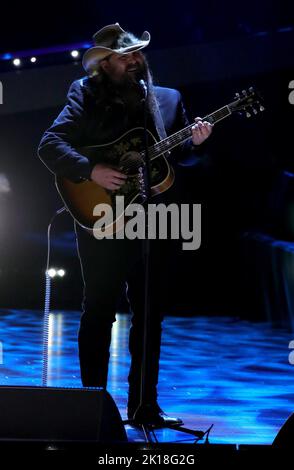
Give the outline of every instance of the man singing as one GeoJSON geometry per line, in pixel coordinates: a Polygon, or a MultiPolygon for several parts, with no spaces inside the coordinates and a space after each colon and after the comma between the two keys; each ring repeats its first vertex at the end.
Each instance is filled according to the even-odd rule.
{"type": "MultiPolygon", "coordinates": [[[[116,191],[126,183],[128,176],[120,168],[106,162],[94,163],[77,150],[81,147],[113,142],[132,128],[144,126],[143,92],[139,81],[144,80],[148,89],[148,105],[147,128],[160,140],[163,132],[170,135],[188,125],[180,93],[173,89],[154,86],[146,58],[141,51],[150,43],[150,35],[146,30],[140,38],[123,30],[117,22],[104,27],[93,36],[94,44],[83,56],[83,64],[88,76],[72,83],[68,93],[66,106],[43,136],[38,150],[40,158],[52,172],[77,184],[89,180],[109,191],[116,191]]],[[[83,312],[81,319],[78,339],[81,375],[83,386],[102,387],[106,388],[112,325],[115,320],[117,303],[125,286],[132,314],[132,322],[129,339],[129,348],[131,356],[131,365],[129,373],[128,418],[136,418],[140,402],[144,328],[144,271],[142,255],[142,240],[96,238],[76,223],[75,229],[84,285],[83,312]]],[[[151,324],[148,351],[148,362],[146,366],[144,422],[152,425],[181,424],[182,420],[167,416],[157,403],[157,392],[164,298],[160,268],[164,263],[165,249],[157,249],[156,240],[151,250],[150,308],[151,324]]],[[[212,131],[212,125],[197,118],[189,139],[177,149],[176,158],[180,160],[197,151],[197,147],[205,141],[212,131]]]]}

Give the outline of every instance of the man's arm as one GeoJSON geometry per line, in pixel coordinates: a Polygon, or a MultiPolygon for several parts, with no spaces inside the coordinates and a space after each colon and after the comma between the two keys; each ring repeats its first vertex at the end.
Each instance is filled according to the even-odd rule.
{"type": "Polygon", "coordinates": [[[72,83],[67,96],[67,103],[52,125],[44,134],[38,148],[38,154],[40,158],[50,171],[59,176],[63,176],[74,182],[78,182],[91,177],[92,166],[88,159],[75,149],[79,147],[84,127],[86,123],[83,94],[79,80],[72,83]]]}
{"type": "MultiPolygon", "coordinates": [[[[192,128],[192,133],[191,137],[183,143],[180,147],[180,155],[178,159],[178,162],[180,165],[189,166],[196,164],[205,158],[207,150],[206,140],[210,135],[212,131],[212,126],[208,123],[202,123],[199,117],[195,119],[195,124],[192,128]]],[[[190,124],[186,113],[181,94],[178,91],[177,123],[177,127],[181,129],[188,126],[190,124]]]]}

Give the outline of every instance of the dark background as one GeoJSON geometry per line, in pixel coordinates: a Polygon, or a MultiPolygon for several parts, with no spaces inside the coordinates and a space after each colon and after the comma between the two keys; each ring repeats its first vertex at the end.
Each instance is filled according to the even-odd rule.
{"type": "Polygon", "coordinates": [[[118,21],[125,29],[129,29],[138,34],[145,29],[149,30],[152,34],[152,42],[150,49],[175,47],[227,39],[234,39],[263,31],[271,32],[293,25],[293,2],[289,1],[266,0],[239,2],[225,0],[221,2],[208,0],[204,2],[196,1],[188,1],[171,3],[166,1],[158,2],[151,1],[147,2],[130,1],[105,3],[93,0],[75,1],[59,1],[51,0],[48,4],[28,2],[16,5],[6,2],[3,18],[7,20],[2,22],[0,34],[0,49],[2,53],[47,47],[55,45],[89,41],[93,33],[105,25],[118,21]]]}
{"type": "MultiPolygon", "coordinates": [[[[7,5],[5,14],[7,21],[0,32],[0,54],[58,46],[90,42],[92,34],[106,24],[118,21],[122,27],[140,35],[145,29],[151,31],[152,41],[146,52],[157,83],[178,88],[182,93],[189,117],[202,116],[231,101],[235,92],[254,85],[263,95],[266,111],[248,120],[236,115],[216,125],[202,161],[193,166],[177,168],[177,182],[170,195],[172,201],[202,203],[202,246],[197,252],[185,252],[175,249],[171,255],[173,275],[168,312],[179,314],[232,314],[258,319],[263,317],[254,293],[244,300],[244,260],[242,256],[242,235],[248,231],[265,233],[282,240],[293,241],[294,232],[289,212],[293,199],[293,188],[285,175],[294,172],[293,155],[293,123],[294,107],[288,103],[289,82],[294,79],[293,49],[294,39],[293,2],[263,1],[257,2],[182,2],[172,6],[168,2],[141,4],[136,2],[112,3],[110,8],[105,3],[92,1],[40,4],[30,8],[28,3],[17,8],[7,5]]],[[[63,56],[40,57],[40,64],[30,79],[31,65],[15,72],[8,61],[1,61],[1,81],[8,89],[5,111],[0,114],[0,144],[1,162],[0,173],[8,178],[11,190],[7,193],[0,193],[0,300],[3,307],[42,308],[44,292],[44,274],[47,250],[46,230],[49,220],[61,203],[53,186],[53,177],[37,159],[36,150],[42,134],[62,108],[70,81],[84,74],[79,61],[74,66],[63,56]],[[46,104],[38,106],[36,89],[46,104]],[[24,92],[18,86],[26,80],[29,84],[24,92]],[[24,110],[21,106],[26,100],[28,104],[24,110]]],[[[79,308],[81,296],[81,281],[70,216],[63,214],[54,224],[52,244],[52,265],[65,268],[68,274],[61,280],[54,280],[52,306],[56,308],[79,308]]]]}

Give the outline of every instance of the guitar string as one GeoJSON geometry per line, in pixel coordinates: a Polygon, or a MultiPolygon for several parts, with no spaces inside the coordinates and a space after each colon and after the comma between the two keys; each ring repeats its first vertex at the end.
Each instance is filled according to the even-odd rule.
{"type": "MultiPolygon", "coordinates": [[[[185,140],[191,137],[191,131],[193,124],[188,124],[190,125],[180,131],[179,131],[171,137],[168,137],[161,141],[155,144],[149,148],[149,155],[151,159],[161,155],[168,152],[166,146],[170,147],[170,148],[178,145],[185,140]]],[[[126,165],[123,166],[123,169],[130,171],[134,169],[138,170],[139,166],[137,161],[135,162],[130,162],[126,165]]],[[[142,159],[144,164],[145,151],[138,153],[142,159]]]]}
{"type": "MultiPolygon", "coordinates": [[[[191,131],[194,123],[182,129],[171,136],[167,137],[161,141],[156,143],[149,148],[149,155],[151,159],[161,155],[168,152],[167,147],[171,148],[178,145],[186,140],[191,137],[191,131]]],[[[231,114],[230,107],[227,105],[211,114],[204,117],[203,120],[206,120],[212,123],[216,122],[231,114]]],[[[128,171],[137,170],[139,169],[140,165],[137,161],[133,162],[130,162],[122,168],[128,171]]],[[[143,160],[146,152],[145,151],[138,153],[143,160]]]]}
{"type": "MultiPolygon", "coordinates": [[[[195,123],[187,125],[187,127],[177,132],[171,136],[164,139],[160,142],[156,143],[153,147],[156,152],[156,148],[160,152],[165,151],[166,145],[170,143],[173,144],[179,144],[182,140],[182,136],[185,134],[186,138],[190,137],[192,128],[195,123]]],[[[216,122],[231,113],[228,106],[223,106],[225,107],[221,108],[213,113],[204,117],[203,120],[206,120],[212,123],[216,122]]]]}
{"type": "MultiPolygon", "coordinates": [[[[161,141],[156,143],[149,148],[149,155],[151,159],[161,155],[168,152],[168,150],[178,145],[186,140],[191,137],[191,132],[192,128],[195,123],[192,123],[182,129],[171,136],[167,136],[166,138],[161,141]]],[[[231,114],[233,106],[240,100],[236,100],[236,101],[219,109],[201,119],[212,123],[216,123],[218,121],[231,114]]],[[[140,166],[137,161],[135,162],[131,162],[121,167],[129,171],[136,169],[137,171],[140,166]]],[[[139,153],[140,157],[144,160],[145,151],[139,153]]]]}

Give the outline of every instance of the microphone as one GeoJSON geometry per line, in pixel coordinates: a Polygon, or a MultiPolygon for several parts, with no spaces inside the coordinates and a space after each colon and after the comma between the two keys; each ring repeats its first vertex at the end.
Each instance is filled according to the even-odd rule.
{"type": "Polygon", "coordinates": [[[146,82],[144,81],[146,80],[140,79],[139,82],[139,84],[142,90],[143,90],[145,100],[147,97],[148,91],[146,82]]]}

